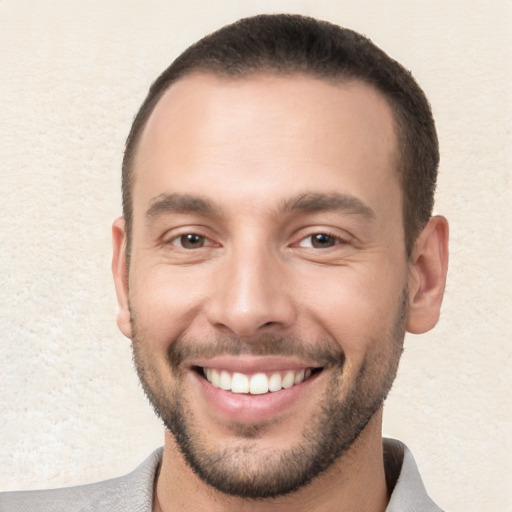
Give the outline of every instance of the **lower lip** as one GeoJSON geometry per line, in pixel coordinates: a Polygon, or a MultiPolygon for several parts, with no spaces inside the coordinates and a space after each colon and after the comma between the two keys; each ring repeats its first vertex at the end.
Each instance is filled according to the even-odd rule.
{"type": "Polygon", "coordinates": [[[226,420],[244,423],[252,423],[268,421],[286,412],[294,406],[299,406],[299,399],[305,395],[320,375],[316,374],[305,381],[290,388],[258,395],[234,393],[217,388],[198,374],[193,374],[202,394],[215,413],[226,420]]]}

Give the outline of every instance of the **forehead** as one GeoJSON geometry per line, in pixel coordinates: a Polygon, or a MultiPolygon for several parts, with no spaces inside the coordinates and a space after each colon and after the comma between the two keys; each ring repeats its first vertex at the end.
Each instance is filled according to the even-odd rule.
{"type": "Polygon", "coordinates": [[[272,186],[304,192],[316,187],[327,189],[340,186],[338,180],[342,176],[350,193],[362,193],[361,188],[372,189],[373,195],[380,196],[382,182],[398,183],[395,161],[397,150],[393,114],[386,99],[372,87],[359,81],[348,80],[338,83],[302,75],[280,76],[265,74],[233,79],[202,73],[193,73],[174,83],[164,94],[156,106],[142,132],[134,162],[135,182],[133,193],[134,203],[142,201],[141,208],[159,193],[188,193],[193,189],[203,192],[220,191],[227,197],[225,189],[231,189],[236,197],[238,183],[249,183],[254,196],[264,197],[272,186]]]}

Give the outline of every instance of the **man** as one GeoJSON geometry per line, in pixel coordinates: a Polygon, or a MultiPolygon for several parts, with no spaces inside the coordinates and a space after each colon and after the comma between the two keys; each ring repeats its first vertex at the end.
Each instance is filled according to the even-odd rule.
{"type": "Polygon", "coordinates": [[[118,326],[132,341],[137,371],[146,393],[166,427],[165,446],[127,477],[71,489],[7,494],[0,498],[0,511],[36,510],[255,511],[440,511],[427,496],[410,451],[398,441],[381,439],[382,405],[395,377],[406,330],[417,334],[430,330],[437,322],[445,284],[448,230],[445,218],[431,216],[439,156],[435,128],[427,100],[409,73],[365,38],[349,30],[308,18],[282,15],[244,19],[207,37],[185,51],[154,83],[132,126],[123,163],[123,217],[113,224],[113,271],[119,305],[118,326]]]}

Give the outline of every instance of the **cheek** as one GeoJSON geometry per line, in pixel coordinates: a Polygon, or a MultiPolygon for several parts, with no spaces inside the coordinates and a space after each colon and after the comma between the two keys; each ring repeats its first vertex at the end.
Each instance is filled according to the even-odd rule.
{"type": "Polygon", "coordinates": [[[380,350],[378,345],[394,327],[397,315],[400,310],[405,279],[396,272],[369,272],[357,271],[356,268],[345,267],[333,270],[323,276],[316,275],[315,287],[309,287],[301,299],[304,304],[309,304],[309,314],[313,323],[319,326],[339,344],[346,354],[347,358],[362,360],[368,351],[380,350]]]}
{"type": "Polygon", "coordinates": [[[163,264],[150,266],[150,268],[136,267],[130,280],[130,305],[137,324],[137,331],[146,338],[151,337],[151,343],[167,346],[169,342],[181,335],[189,328],[205,300],[205,280],[201,279],[188,269],[184,268],[177,269],[163,264]]]}

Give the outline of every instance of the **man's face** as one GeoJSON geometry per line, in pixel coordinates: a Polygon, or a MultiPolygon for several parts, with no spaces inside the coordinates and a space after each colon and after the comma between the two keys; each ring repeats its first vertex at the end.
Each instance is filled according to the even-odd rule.
{"type": "Polygon", "coordinates": [[[408,264],[405,256],[401,191],[395,168],[395,139],[392,112],[382,96],[366,84],[351,82],[339,85],[299,75],[291,77],[257,76],[236,81],[199,73],[180,80],[166,92],[148,121],[136,156],[133,195],[133,233],[127,290],[131,316],[121,313],[119,323],[124,333],[132,338],[137,370],[147,393],[191,467],[204,480],[223,492],[248,497],[276,496],[296,489],[330,466],[347,450],[379,409],[394,379],[402,347],[408,300],[408,264]]]}

